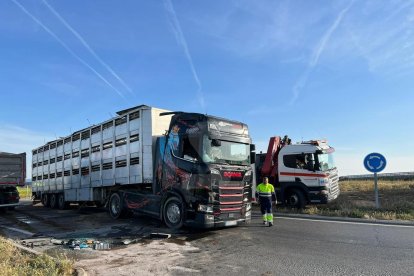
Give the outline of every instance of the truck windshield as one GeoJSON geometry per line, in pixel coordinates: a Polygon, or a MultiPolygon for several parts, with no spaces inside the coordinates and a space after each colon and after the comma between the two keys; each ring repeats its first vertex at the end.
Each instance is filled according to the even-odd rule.
{"type": "Polygon", "coordinates": [[[327,153],[323,154],[318,154],[319,167],[321,171],[327,171],[332,169],[336,167],[335,164],[334,160],[333,155],[332,153],[327,154],[327,153]]]}
{"type": "Polygon", "coordinates": [[[209,163],[217,163],[237,165],[250,165],[250,148],[248,144],[239,143],[226,141],[222,140],[217,144],[213,145],[213,141],[207,137],[209,136],[203,136],[203,151],[202,158],[204,162],[209,163]]]}

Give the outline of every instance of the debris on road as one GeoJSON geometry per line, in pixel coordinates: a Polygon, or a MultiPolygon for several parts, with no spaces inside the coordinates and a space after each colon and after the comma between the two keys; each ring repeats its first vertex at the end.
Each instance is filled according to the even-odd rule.
{"type": "Polygon", "coordinates": [[[149,236],[149,238],[154,239],[169,239],[171,236],[171,234],[161,233],[151,233],[149,236]]]}

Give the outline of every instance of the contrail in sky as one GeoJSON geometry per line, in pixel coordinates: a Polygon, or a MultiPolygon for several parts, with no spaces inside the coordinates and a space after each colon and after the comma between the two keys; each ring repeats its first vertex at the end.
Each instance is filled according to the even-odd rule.
{"type": "Polygon", "coordinates": [[[343,19],[343,18],[350,8],[354,2],[353,0],[349,5],[340,12],[334,22],[325,33],[320,40],[317,47],[314,50],[307,67],[295,84],[292,89],[293,91],[293,97],[290,104],[292,104],[296,101],[299,95],[300,91],[306,84],[309,76],[313,69],[318,63],[319,59],[327,44],[331,36],[337,28],[343,19]]]}
{"type": "Polygon", "coordinates": [[[70,30],[70,31],[94,57],[99,63],[103,66],[121,83],[127,91],[133,94],[132,90],[119,75],[107,64],[102,60],[79,33],[61,16],[46,0],[42,0],[44,4],[59,20],[66,28],[70,30]]]}
{"type": "Polygon", "coordinates": [[[15,4],[27,15],[34,21],[39,25],[60,44],[74,57],[85,66],[89,69],[98,77],[105,83],[114,90],[117,94],[123,98],[125,98],[123,94],[116,88],[105,78],[90,65],[72,50],[52,31],[47,27],[38,19],[27,10],[16,0],[10,0],[15,4]]]}
{"type": "Polygon", "coordinates": [[[174,34],[178,44],[182,46],[187,59],[191,69],[194,79],[198,86],[197,95],[199,103],[205,111],[205,101],[204,96],[202,90],[202,86],[200,81],[196,70],[194,66],[192,58],[188,48],[187,43],[182,31],[171,0],[164,0],[164,4],[167,11],[169,15],[170,23],[174,34]]]}

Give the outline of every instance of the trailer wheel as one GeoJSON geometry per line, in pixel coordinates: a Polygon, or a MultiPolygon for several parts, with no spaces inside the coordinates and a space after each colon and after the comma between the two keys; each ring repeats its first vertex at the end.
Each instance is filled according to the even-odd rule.
{"type": "Polygon", "coordinates": [[[289,207],[301,209],[304,208],[306,202],[305,197],[302,191],[298,189],[293,189],[289,191],[288,192],[286,198],[285,196],[286,204],[289,207]]]}
{"type": "Polygon", "coordinates": [[[57,195],[55,194],[51,194],[50,199],[50,206],[52,209],[56,209],[57,207],[57,195]]]}
{"type": "Polygon", "coordinates": [[[68,207],[68,203],[65,202],[64,195],[65,194],[61,193],[59,195],[58,193],[57,200],[57,208],[61,210],[67,209],[68,207]]]}
{"type": "Polygon", "coordinates": [[[50,195],[48,194],[44,194],[42,197],[42,203],[44,206],[45,207],[49,207],[50,205],[50,195]]]}
{"type": "Polygon", "coordinates": [[[184,205],[180,197],[172,196],[167,199],[164,204],[163,209],[163,218],[165,223],[169,228],[174,229],[178,229],[182,227],[184,222],[184,205]]]}
{"type": "Polygon", "coordinates": [[[125,210],[123,210],[123,206],[121,196],[120,197],[119,193],[113,193],[110,198],[109,200],[109,204],[108,204],[110,216],[115,219],[117,219],[123,216],[125,212],[125,210]]]}

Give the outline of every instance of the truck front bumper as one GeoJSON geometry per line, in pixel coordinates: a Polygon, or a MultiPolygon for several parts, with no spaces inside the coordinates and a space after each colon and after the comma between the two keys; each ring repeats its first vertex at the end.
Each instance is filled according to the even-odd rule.
{"type": "Polygon", "coordinates": [[[309,193],[309,199],[311,204],[326,204],[334,200],[338,197],[340,193],[339,190],[336,194],[330,193],[326,190],[321,190],[319,191],[314,191],[309,193]]]}
{"type": "Polygon", "coordinates": [[[226,227],[236,226],[241,225],[246,223],[250,223],[251,219],[251,211],[248,211],[244,217],[236,219],[221,220],[214,216],[215,215],[209,214],[197,213],[194,220],[187,220],[185,223],[186,226],[203,229],[219,228],[226,227]]]}

